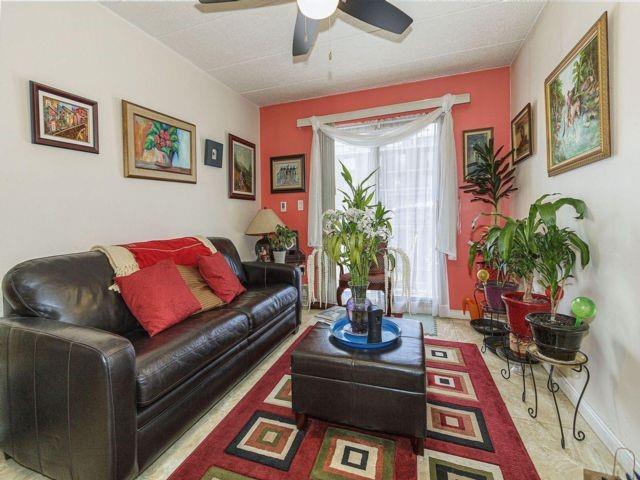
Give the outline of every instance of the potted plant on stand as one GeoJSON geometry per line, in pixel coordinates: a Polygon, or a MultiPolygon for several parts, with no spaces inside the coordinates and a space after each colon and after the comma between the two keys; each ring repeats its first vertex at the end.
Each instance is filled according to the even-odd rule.
{"type": "Polygon", "coordinates": [[[295,232],[282,225],[277,225],[275,232],[271,235],[269,239],[275,263],[285,263],[286,251],[292,247],[295,243],[295,232]]]}
{"type": "MultiPolygon", "coordinates": [[[[537,270],[538,262],[540,258],[540,245],[548,229],[556,226],[558,210],[566,205],[572,207],[576,214],[576,219],[582,219],[586,208],[584,202],[579,199],[564,197],[551,201],[546,201],[553,195],[543,195],[534,202],[530,207],[528,216],[522,219],[503,217],[505,224],[500,233],[498,242],[500,255],[522,281],[523,291],[505,293],[502,297],[507,309],[507,317],[512,333],[510,337],[510,345],[512,350],[523,355],[531,337],[531,330],[525,319],[527,314],[537,312],[548,312],[550,308],[550,300],[548,296],[533,293],[534,274],[537,270]]],[[[560,292],[552,292],[555,300],[559,300],[560,292]]]]}
{"type": "MultiPolygon", "coordinates": [[[[368,330],[368,316],[366,302],[370,265],[377,265],[377,257],[383,246],[387,244],[392,232],[389,213],[380,202],[372,204],[374,196],[373,185],[365,186],[366,182],[372,177],[375,171],[354,187],[352,176],[343,164],[341,174],[347,184],[349,192],[344,192],[343,205],[345,210],[330,210],[324,213],[323,240],[325,251],[331,260],[346,267],[350,271],[351,279],[349,285],[353,300],[347,307],[353,333],[366,334],[368,330]]],[[[393,257],[389,255],[390,261],[394,262],[393,257]]]]}
{"type": "Polygon", "coordinates": [[[500,257],[498,250],[497,241],[500,230],[498,223],[501,212],[500,208],[502,200],[509,197],[517,189],[514,185],[515,169],[511,162],[512,150],[501,156],[503,145],[494,152],[494,143],[492,138],[488,144],[479,144],[474,146],[475,161],[470,168],[461,190],[472,195],[471,202],[480,202],[491,206],[491,213],[486,215],[492,217],[492,225],[480,227],[486,230],[481,239],[471,244],[469,255],[469,265],[471,270],[475,262],[479,259],[483,266],[492,272],[492,278],[483,283],[487,304],[493,309],[499,311],[505,309],[500,296],[503,292],[517,290],[517,285],[512,280],[512,276],[508,270],[508,266],[500,257]]]}
{"type": "Polygon", "coordinates": [[[540,284],[550,292],[551,312],[540,312],[527,314],[526,319],[532,328],[533,338],[540,353],[553,359],[564,361],[573,361],[580,348],[582,340],[589,328],[588,324],[577,320],[572,316],[556,313],[561,293],[567,279],[571,277],[579,254],[582,269],[588,264],[590,257],[588,245],[572,230],[554,225],[545,226],[544,234],[538,237],[538,257],[536,263],[536,268],[540,284]]]}

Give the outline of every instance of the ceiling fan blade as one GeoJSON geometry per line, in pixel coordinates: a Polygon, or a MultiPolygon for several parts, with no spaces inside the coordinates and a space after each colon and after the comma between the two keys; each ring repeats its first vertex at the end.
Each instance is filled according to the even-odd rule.
{"type": "Polygon", "coordinates": [[[237,0],[199,0],[200,3],[204,4],[221,3],[232,2],[239,1],[237,0]]]}
{"type": "Polygon", "coordinates": [[[385,30],[398,34],[403,33],[412,23],[413,19],[397,7],[385,0],[340,0],[338,6],[339,9],[352,16],[367,23],[385,30]]]}
{"type": "Polygon", "coordinates": [[[320,21],[309,18],[304,15],[298,10],[295,26],[292,49],[293,56],[306,55],[311,49],[315,43],[319,28],[320,21]]]}

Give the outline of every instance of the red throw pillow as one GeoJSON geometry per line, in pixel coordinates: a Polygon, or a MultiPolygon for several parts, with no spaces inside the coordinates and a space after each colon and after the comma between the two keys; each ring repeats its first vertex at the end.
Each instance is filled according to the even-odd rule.
{"type": "Polygon", "coordinates": [[[246,291],[246,290],[230,267],[221,253],[217,252],[209,256],[201,256],[198,262],[198,268],[201,275],[214,293],[226,303],[230,303],[234,298],[246,291]]]}
{"type": "Polygon", "coordinates": [[[166,259],[125,277],[116,277],[116,281],[125,302],[134,316],[151,337],[173,325],[177,324],[201,309],[201,305],[186,284],[172,259],[166,259]]]}

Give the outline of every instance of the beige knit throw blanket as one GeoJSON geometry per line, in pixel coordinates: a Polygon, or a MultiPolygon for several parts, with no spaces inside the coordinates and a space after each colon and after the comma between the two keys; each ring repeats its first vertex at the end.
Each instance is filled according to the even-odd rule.
{"type": "MultiPolygon", "coordinates": [[[[126,276],[136,272],[140,269],[138,264],[133,254],[126,247],[115,245],[95,245],[90,249],[103,253],[107,258],[115,273],[115,277],[126,276]]],[[[205,236],[192,236],[198,240],[213,253],[218,252],[215,247],[205,236]]],[[[117,284],[114,284],[109,287],[110,290],[119,291],[117,284]]]]}

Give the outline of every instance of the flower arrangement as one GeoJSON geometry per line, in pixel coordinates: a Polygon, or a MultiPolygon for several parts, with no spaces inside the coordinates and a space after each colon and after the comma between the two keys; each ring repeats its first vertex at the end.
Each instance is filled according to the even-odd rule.
{"type": "Polygon", "coordinates": [[[145,150],[149,150],[156,149],[162,152],[166,155],[169,165],[174,154],[178,152],[179,148],[179,139],[177,131],[177,128],[160,122],[154,121],[146,137],[144,147],[145,150]]]}
{"type": "Polygon", "coordinates": [[[351,275],[351,283],[358,286],[367,285],[369,272],[372,263],[377,265],[377,257],[392,235],[392,229],[388,210],[380,203],[372,204],[374,196],[373,185],[365,186],[368,180],[374,175],[375,171],[370,174],[359,184],[354,185],[352,175],[341,162],[342,170],[341,174],[347,184],[349,191],[344,193],[343,205],[345,210],[328,210],[323,217],[324,249],[331,260],[347,267],[351,275]]]}

